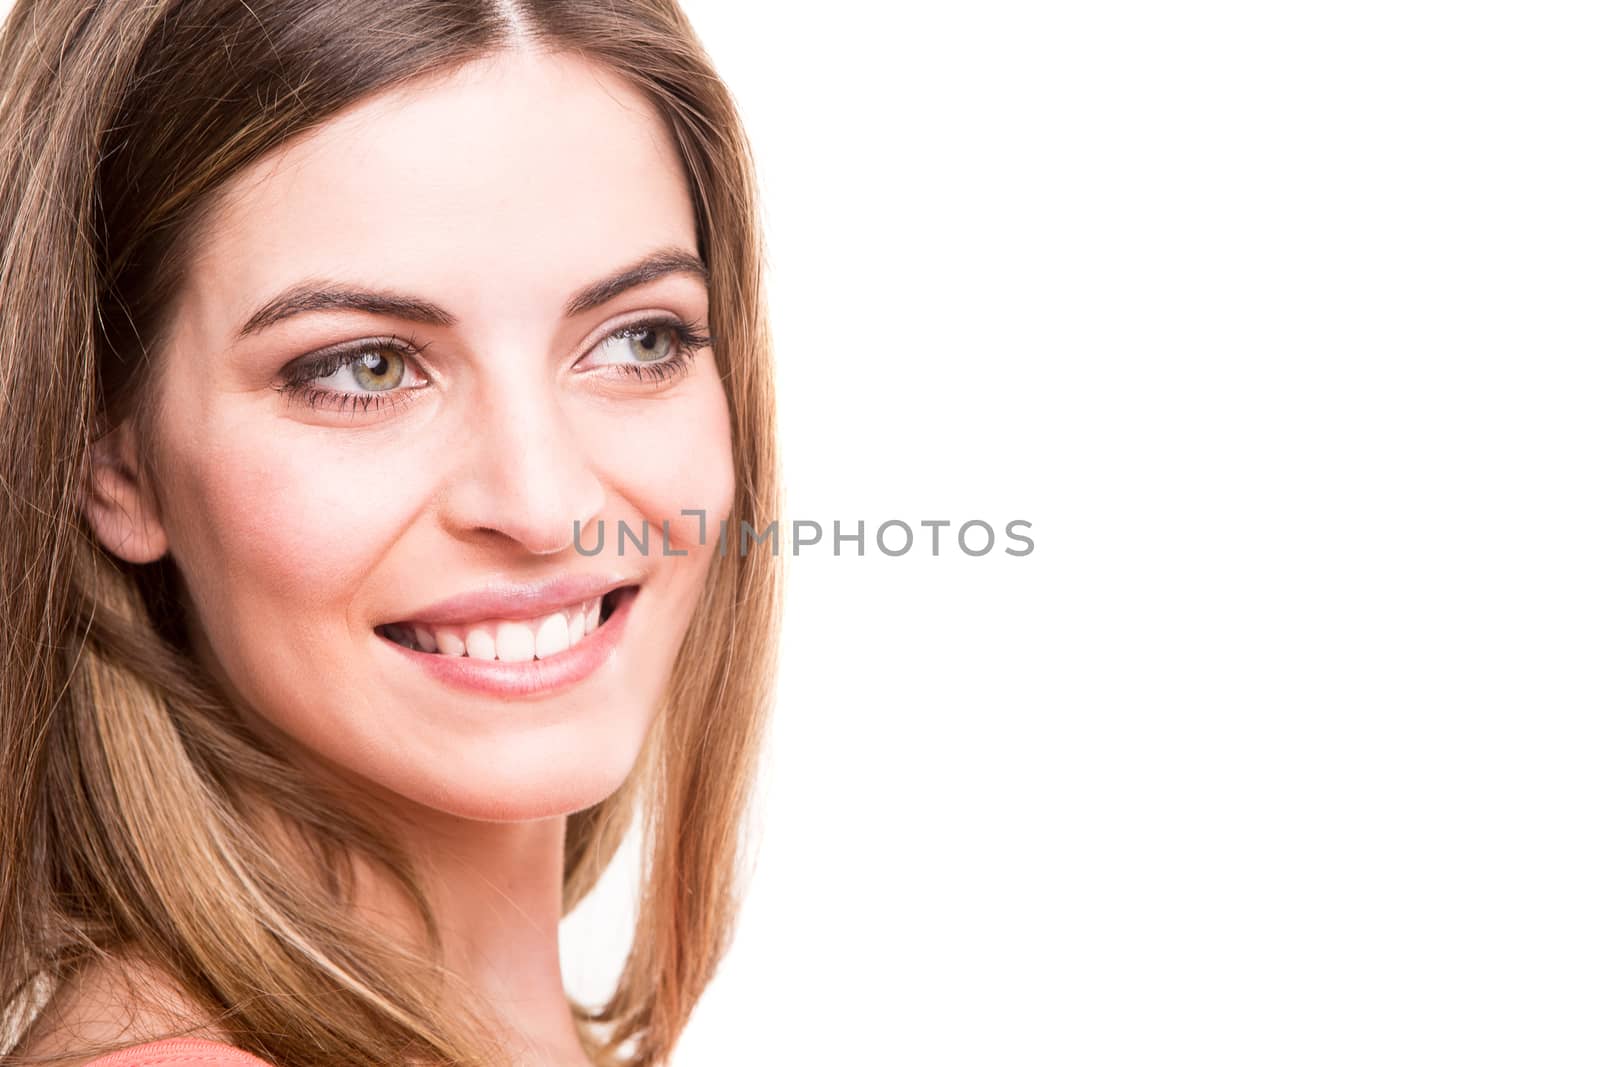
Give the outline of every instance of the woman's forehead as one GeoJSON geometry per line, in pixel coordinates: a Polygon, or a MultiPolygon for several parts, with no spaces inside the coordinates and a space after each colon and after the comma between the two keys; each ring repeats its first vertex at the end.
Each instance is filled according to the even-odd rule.
{"type": "Polygon", "coordinates": [[[308,278],[327,278],[425,292],[463,317],[513,301],[534,313],[557,313],[574,288],[654,249],[671,246],[694,248],[694,217],[686,180],[666,127],[643,96],[611,73],[570,55],[522,51],[493,54],[450,72],[365,100],[251,165],[223,187],[194,243],[180,300],[182,314],[210,334],[232,333],[262,299],[308,278]]]}

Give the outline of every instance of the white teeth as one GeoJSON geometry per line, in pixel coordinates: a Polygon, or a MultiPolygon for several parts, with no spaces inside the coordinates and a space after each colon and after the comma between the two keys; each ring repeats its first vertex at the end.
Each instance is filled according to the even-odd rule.
{"type": "Polygon", "coordinates": [[[434,628],[434,636],[437,643],[437,649],[440,654],[452,656],[461,656],[465,654],[466,648],[464,637],[460,629],[456,627],[439,626],[434,628]]]}
{"type": "Polygon", "coordinates": [[[529,625],[519,622],[500,622],[495,631],[495,648],[500,660],[512,662],[526,662],[534,659],[536,651],[534,631],[529,625]]]}
{"type": "Polygon", "coordinates": [[[559,613],[546,617],[538,622],[535,634],[538,656],[542,659],[564,651],[570,647],[571,642],[566,615],[559,613]]]}
{"type": "Polygon", "coordinates": [[[487,625],[479,624],[468,627],[465,639],[466,653],[469,658],[484,660],[494,660],[496,652],[493,632],[487,625]]]}
{"type": "Polygon", "coordinates": [[[464,655],[472,659],[518,662],[547,658],[567,650],[599,626],[602,598],[598,597],[536,620],[489,620],[467,626],[428,625],[419,623],[395,624],[388,627],[389,635],[402,644],[424,652],[459,657],[464,655]]]}
{"type": "Polygon", "coordinates": [[[412,629],[414,642],[423,652],[434,653],[438,651],[434,636],[426,626],[414,625],[412,629]]]}

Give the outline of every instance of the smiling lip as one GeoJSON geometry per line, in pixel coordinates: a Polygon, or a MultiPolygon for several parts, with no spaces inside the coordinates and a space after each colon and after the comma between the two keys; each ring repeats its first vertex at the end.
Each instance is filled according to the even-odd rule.
{"type": "MultiPolygon", "coordinates": [[[[625,623],[638,593],[637,585],[629,585],[615,595],[615,604],[604,621],[570,648],[547,658],[517,662],[438,654],[415,650],[380,636],[376,639],[443,683],[469,691],[504,697],[529,697],[567,688],[591,676],[609,661],[620,641],[625,623]]],[[[470,603],[475,613],[482,604],[491,604],[491,611],[503,611],[514,606],[503,600],[483,601],[460,598],[447,602],[458,618],[462,609],[459,604],[470,603]]],[[[546,599],[536,602],[523,598],[510,614],[559,603],[546,599]]],[[[596,585],[591,597],[605,590],[596,585]]],[[[482,613],[470,615],[470,619],[482,619],[482,613]]],[[[570,597],[560,603],[574,603],[570,597]]]]}
{"type": "Polygon", "coordinates": [[[613,575],[562,575],[537,583],[492,585],[445,599],[402,619],[388,620],[392,623],[421,623],[429,625],[463,625],[495,619],[530,619],[545,616],[602,596],[624,586],[637,583],[637,578],[613,575]]]}

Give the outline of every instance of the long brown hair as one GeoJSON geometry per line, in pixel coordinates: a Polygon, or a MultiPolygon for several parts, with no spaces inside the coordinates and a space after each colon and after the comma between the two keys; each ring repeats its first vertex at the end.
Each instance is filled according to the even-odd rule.
{"type": "MultiPolygon", "coordinates": [[[[326,792],[249,732],[186,647],[171,559],[131,566],[98,546],[78,506],[92,443],[123,418],[142,419],[189,241],[215,189],[255,159],[368,95],[522,42],[580,55],[619,74],[653,103],[674,138],[690,184],[701,254],[710,271],[710,327],[731,413],[736,485],[731,521],[765,529],[779,514],[773,394],[755,183],[746,140],[732,101],[674,0],[105,0],[18,0],[0,40],[0,598],[0,1053],[54,989],[93,962],[136,957],[158,968],[236,1044],[281,1066],[500,1063],[487,1034],[442,994],[454,976],[354,921],[347,904],[355,855],[387,874],[411,901],[435,955],[439,936],[415,867],[356,798],[326,792]],[[317,863],[318,878],[298,877],[258,809],[263,800],[317,863]]],[[[571,1005],[590,1054],[599,1064],[657,1065],[665,1060],[727,946],[741,882],[742,827],[771,691],[781,577],[778,556],[754,550],[716,558],[643,754],[617,794],[567,818],[564,905],[568,911],[595,885],[636,817],[644,840],[637,927],[617,988],[603,1005],[571,1005]]]]}

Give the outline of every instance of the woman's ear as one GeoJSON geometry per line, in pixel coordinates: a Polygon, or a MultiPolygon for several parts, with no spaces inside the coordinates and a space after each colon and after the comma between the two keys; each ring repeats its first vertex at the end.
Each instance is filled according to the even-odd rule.
{"type": "Polygon", "coordinates": [[[125,421],[91,443],[86,485],[81,496],[81,504],[86,518],[98,539],[107,550],[129,563],[150,563],[166,553],[168,544],[150,474],[139,464],[131,425],[125,421]]]}

